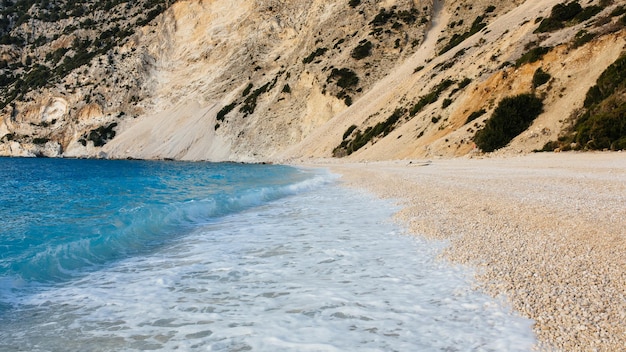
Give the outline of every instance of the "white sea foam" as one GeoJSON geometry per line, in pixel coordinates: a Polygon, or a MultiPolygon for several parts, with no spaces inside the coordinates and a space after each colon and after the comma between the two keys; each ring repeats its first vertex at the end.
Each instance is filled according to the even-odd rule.
{"type": "Polygon", "coordinates": [[[54,350],[98,351],[160,349],[164,350],[273,351],[429,351],[434,350],[529,351],[535,342],[530,320],[519,317],[504,304],[472,290],[471,272],[435,259],[444,244],[407,236],[390,219],[393,209],[391,203],[336,186],[326,186],[311,192],[296,195],[213,222],[153,254],[122,261],[106,270],[97,271],[77,281],[24,298],[25,308],[11,325],[0,328],[0,348],[21,348],[35,351],[54,350]]]}

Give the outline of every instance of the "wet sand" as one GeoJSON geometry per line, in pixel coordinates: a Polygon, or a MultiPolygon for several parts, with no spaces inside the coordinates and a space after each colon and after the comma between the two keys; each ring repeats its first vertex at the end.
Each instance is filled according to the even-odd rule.
{"type": "Polygon", "coordinates": [[[478,287],[495,296],[504,295],[520,313],[535,320],[535,329],[543,350],[586,351],[626,351],[626,153],[548,153],[512,157],[472,159],[425,160],[349,163],[333,160],[311,162],[318,166],[323,165],[340,174],[347,185],[367,189],[382,197],[396,199],[403,208],[397,216],[415,234],[429,238],[449,240],[450,245],[443,254],[444,259],[476,267],[478,287]]]}

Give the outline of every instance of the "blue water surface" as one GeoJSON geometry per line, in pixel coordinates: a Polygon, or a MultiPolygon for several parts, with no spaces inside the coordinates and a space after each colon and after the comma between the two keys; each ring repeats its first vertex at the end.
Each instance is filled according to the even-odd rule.
{"type": "Polygon", "coordinates": [[[181,351],[530,351],[535,343],[531,321],[518,315],[506,304],[473,289],[472,272],[436,259],[446,244],[408,235],[390,219],[397,207],[392,202],[342,186],[329,171],[300,169],[285,166],[167,162],[42,159],[0,159],[0,351],[181,351]]]}
{"type": "Polygon", "coordinates": [[[292,192],[290,187],[312,176],[308,173],[291,167],[271,165],[246,165],[226,163],[106,160],[24,159],[0,158],[0,286],[25,286],[63,282],[117,260],[150,252],[167,242],[184,235],[195,228],[219,217],[279,198],[292,192]]]}

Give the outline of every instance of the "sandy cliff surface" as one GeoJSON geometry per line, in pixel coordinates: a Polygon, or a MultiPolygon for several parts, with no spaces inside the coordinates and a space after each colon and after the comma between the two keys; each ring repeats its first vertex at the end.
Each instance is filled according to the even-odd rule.
{"type": "MultiPolygon", "coordinates": [[[[587,92],[603,71],[623,53],[626,34],[617,15],[619,3],[594,1],[583,6],[599,6],[602,10],[587,20],[568,22],[563,29],[535,34],[540,23],[560,1],[437,1],[427,0],[275,2],[269,1],[203,1],[177,1],[146,25],[139,27],[118,47],[69,73],[62,81],[14,100],[1,111],[0,146],[1,155],[21,155],[156,158],[259,161],[287,161],[301,158],[342,156],[339,146],[385,121],[397,111],[399,117],[390,129],[371,138],[346,158],[353,160],[374,160],[466,155],[477,151],[472,139],[504,97],[531,92],[543,99],[544,111],[526,130],[498,153],[513,154],[529,152],[557,139],[581,110],[587,92]],[[445,82],[449,82],[434,100],[415,113],[411,111],[419,101],[445,82]],[[533,75],[540,68],[551,76],[548,83],[533,87],[533,75]],[[537,48],[547,48],[547,52],[534,60],[519,63],[520,57],[537,48]],[[468,116],[483,109],[486,114],[468,123],[468,116]],[[582,42],[579,37],[587,32],[589,39],[582,42]]],[[[73,36],[60,37],[54,45],[71,45],[73,36]]],[[[7,58],[17,57],[15,48],[2,47],[7,58]]]]}

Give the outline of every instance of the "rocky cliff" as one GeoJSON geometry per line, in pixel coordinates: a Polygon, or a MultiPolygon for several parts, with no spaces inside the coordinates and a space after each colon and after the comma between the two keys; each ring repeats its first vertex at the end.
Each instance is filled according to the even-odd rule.
{"type": "Polygon", "coordinates": [[[626,149],[625,101],[621,61],[626,42],[624,4],[608,0],[584,2],[492,0],[488,1],[368,0],[314,1],[144,1],[134,2],[110,1],[95,5],[77,1],[49,2],[3,2],[0,56],[2,104],[0,114],[0,155],[175,159],[192,160],[286,161],[302,158],[335,156],[363,160],[459,156],[486,151],[497,153],[523,153],[541,149],[626,149]],[[536,98],[539,110],[518,126],[506,119],[504,128],[497,124],[498,116],[525,116],[528,104],[515,99],[520,96],[536,98]],[[503,136],[486,133],[489,128],[507,136],[492,148],[490,142],[503,136]],[[609,129],[607,140],[596,131],[609,129]]]}

